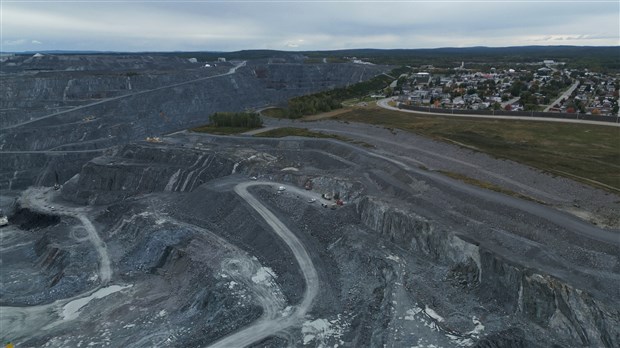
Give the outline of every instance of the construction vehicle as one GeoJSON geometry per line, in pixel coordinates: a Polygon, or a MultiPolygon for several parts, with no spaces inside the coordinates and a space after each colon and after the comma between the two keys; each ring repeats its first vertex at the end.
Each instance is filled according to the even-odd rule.
{"type": "Polygon", "coordinates": [[[146,137],[146,141],[152,143],[159,143],[164,142],[160,139],[162,138],[156,137],[146,137]]]}
{"type": "Polygon", "coordinates": [[[305,184],[304,187],[307,190],[312,190],[313,186],[312,181],[309,179],[308,179],[305,184]]]}

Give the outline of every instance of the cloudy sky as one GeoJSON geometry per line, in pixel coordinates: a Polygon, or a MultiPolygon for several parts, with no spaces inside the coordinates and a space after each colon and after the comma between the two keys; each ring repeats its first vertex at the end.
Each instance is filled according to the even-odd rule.
{"type": "Polygon", "coordinates": [[[228,51],[246,49],[317,50],[356,48],[425,48],[481,46],[550,45],[620,45],[620,4],[619,0],[559,1],[510,0],[446,1],[440,0],[354,1],[308,0],[304,1],[210,0],[163,1],[159,0],[75,0],[55,1],[1,0],[1,51],[76,50],[151,51],[191,50],[210,51],[228,51]]]}

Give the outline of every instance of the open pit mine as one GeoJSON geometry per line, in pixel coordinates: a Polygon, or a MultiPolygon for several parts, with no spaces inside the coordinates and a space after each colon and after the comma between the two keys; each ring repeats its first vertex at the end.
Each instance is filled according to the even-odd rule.
{"type": "MultiPolygon", "coordinates": [[[[620,197],[565,179],[551,176],[516,163],[410,134],[361,124],[321,120],[304,126],[364,141],[367,147],[334,140],[291,137],[277,139],[195,133],[185,130],[204,123],[216,111],[239,111],[283,103],[291,97],[355,83],[389,71],[390,67],[353,64],[304,64],[301,56],[287,59],[201,63],[165,56],[12,56],[1,62],[0,201],[4,219],[0,231],[0,340],[21,347],[560,347],[620,347],[620,249],[617,211],[620,197]],[[465,184],[441,174],[442,170],[469,171],[535,199],[525,200],[465,184]]],[[[271,127],[290,121],[266,120],[271,127]]]]}

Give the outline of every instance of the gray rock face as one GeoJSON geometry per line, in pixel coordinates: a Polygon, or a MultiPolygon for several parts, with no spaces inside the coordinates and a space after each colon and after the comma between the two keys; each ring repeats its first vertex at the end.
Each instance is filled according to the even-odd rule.
{"type": "Polygon", "coordinates": [[[427,220],[419,216],[416,216],[414,212],[395,209],[386,202],[377,201],[370,198],[364,198],[358,205],[358,209],[362,222],[372,230],[376,231],[384,238],[413,252],[422,252],[430,256],[437,257],[438,247],[432,244],[431,234],[436,236],[436,233],[431,233],[431,229],[427,220]]]}
{"type": "MultiPolygon", "coordinates": [[[[468,225],[458,211],[434,208],[458,200],[430,179],[404,173],[378,157],[367,157],[361,149],[331,141],[290,139],[286,140],[216,137],[188,133],[166,138],[159,144],[131,144],[111,149],[82,167],[81,172],[62,187],[62,197],[77,205],[90,204],[99,211],[90,214],[108,248],[115,281],[133,285],[130,303],[156,319],[162,309],[175,324],[174,342],[191,346],[203,346],[251,324],[260,317],[283,313],[302,299],[305,289],[302,274],[286,244],[232,192],[232,185],[251,176],[275,179],[290,187],[303,187],[310,178],[313,183],[312,193],[339,192],[348,203],[334,211],[299,197],[295,191],[277,195],[273,187],[252,188],[253,194],[297,234],[307,248],[318,271],[321,289],[306,322],[282,336],[268,338],[261,342],[275,346],[344,342],[350,346],[415,345],[424,344],[489,347],[534,347],[565,346],[616,347],[620,315],[614,301],[613,277],[609,286],[589,286],[579,277],[532,261],[536,254],[521,257],[511,249],[514,236],[494,233],[494,238],[485,237],[493,230],[483,224],[468,225]],[[319,337],[312,333],[323,319],[332,327],[319,337]],[[157,302],[137,299],[163,298],[157,302]]],[[[31,294],[44,294],[45,285],[60,295],[88,287],[92,281],[70,278],[73,249],[36,242],[35,262],[43,266],[41,286],[31,294]]],[[[171,335],[160,319],[142,320],[127,312],[123,302],[103,301],[136,327],[120,341],[145,346],[161,343],[158,331],[171,335]]],[[[55,297],[28,296],[12,300],[48,302],[55,297]]],[[[595,271],[590,279],[601,283],[609,279],[605,272],[595,271]]],[[[44,335],[28,342],[54,342],[52,337],[44,335]]],[[[588,252],[610,253],[593,244],[588,252]]],[[[69,343],[78,338],[65,334],[58,334],[69,343]]],[[[553,255],[557,251],[549,244],[546,250],[553,255]]],[[[511,218],[500,214],[497,218],[509,222],[511,218]]],[[[83,318],[98,312],[92,307],[83,318]]],[[[474,209],[468,219],[478,219],[474,209]]],[[[62,217],[65,225],[76,222],[62,217]]],[[[538,229],[549,228],[537,221],[538,229]]]]}
{"type": "MultiPolygon", "coordinates": [[[[5,71],[0,88],[0,151],[72,151],[95,150],[208,123],[208,115],[220,111],[238,111],[283,103],[295,96],[347,85],[368,79],[387,70],[387,67],[346,64],[320,64],[286,63],[270,64],[266,61],[251,62],[231,74],[227,74],[233,64],[225,63],[209,69],[178,59],[167,57],[86,56],[82,59],[78,56],[47,56],[28,62],[19,60],[21,64],[5,71]],[[78,64],[86,64],[82,70],[71,68],[78,64]]],[[[20,184],[11,188],[23,188],[36,182],[30,171],[18,174],[13,181],[20,184]]],[[[3,166],[0,170],[0,187],[5,188],[14,172],[3,166]]],[[[41,170],[42,166],[33,166],[32,171],[41,170]]]]}
{"type": "Polygon", "coordinates": [[[5,228],[3,232],[14,247],[5,249],[1,254],[3,280],[0,293],[0,306],[34,306],[76,295],[93,286],[96,281],[89,279],[90,273],[94,271],[97,260],[94,251],[85,244],[73,245],[72,238],[83,235],[83,231],[78,228],[69,227],[74,222],[61,220],[60,216],[37,213],[25,208],[18,207],[14,213],[10,216],[11,226],[5,228]],[[27,282],[23,280],[25,274],[28,278],[27,282]]]}
{"type": "Polygon", "coordinates": [[[234,74],[212,77],[230,70],[231,64],[205,72],[182,60],[152,58],[106,60],[72,58],[17,59],[1,78],[14,79],[2,87],[8,108],[29,109],[23,117],[17,114],[0,132],[3,165],[0,169],[2,208],[19,197],[7,212],[11,225],[1,229],[0,340],[13,340],[20,346],[83,346],[91,343],[115,346],[208,346],[223,338],[237,337],[241,330],[276,322],[277,329],[250,342],[256,346],[420,347],[425,346],[492,347],[619,347],[620,309],[618,305],[620,246],[600,238],[616,231],[596,227],[546,207],[468,186],[414,165],[403,155],[371,150],[330,140],[223,137],[184,132],[162,137],[160,144],[135,141],[203,121],[208,113],[281,102],[290,96],[366,78],[381,67],[254,62],[240,68],[234,74]],[[39,112],[96,100],[102,103],[23,124],[39,112]],[[109,70],[97,82],[88,83],[98,71],[78,71],[80,61],[109,70]],[[234,189],[239,183],[263,183],[247,191],[263,208],[234,189]],[[319,284],[307,310],[297,314],[312,285],[319,284]],[[289,245],[296,240],[306,249],[307,259],[299,257],[289,245]],[[323,193],[338,194],[344,205],[320,198],[323,193]],[[16,191],[34,183],[50,186],[58,181],[63,188],[40,187],[16,191]],[[293,236],[286,240],[273,227],[285,226],[293,236]],[[19,73],[32,91],[20,93],[19,73]],[[191,75],[204,80],[176,85],[191,75]],[[316,278],[306,279],[309,269],[316,271],[316,278]],[[311,181],[312,190],[303,189],[311,181]]]}
{"type": "Polygon", "coordinates": [[[179,192],[190,192],[197,186],[216,178],[231,174],[234,164],[230,159],[215,153],[206,154],[202,152],[188,150],[184,148],[167,149],[150,146],[146,145],[128,145],[123,147],[113,156],[100,157],[90,162],[83,167],[76,183],[69,184],[63,192],[67,197],[82,203],[88,202],[100,204],[126,198],[138,194],[166,191],[179,192]]]}
{"type": "MultiPolygon", "coordinates": [[[[425,254],[432,258],[446,262],[458,272],[463,273],[466,279],[465,284],[476,287],[481,297],[498,302],[507,312],[522,316],[527,320],[547,329],[560,337],[566,338],[567,342],[577,342],[584,346],[616,347],[620,342],[620,315],[613,299],[595,300],[587,291],[579,290],[552,276],[542,274],[526,266],[514,263],[472,241],[468,242],[453,233],[443,233],[432,228],[428,221],[413,212],[392,208],[388,203],[365,198],[357,206],[362,222],[383,237],[413,252],[425,254]]],[[[518,340],[502,339],[500,346],[521,346],[518,340]]],[[[499,344],[489,341],[478,345],[484,347],[499,344]]]]}

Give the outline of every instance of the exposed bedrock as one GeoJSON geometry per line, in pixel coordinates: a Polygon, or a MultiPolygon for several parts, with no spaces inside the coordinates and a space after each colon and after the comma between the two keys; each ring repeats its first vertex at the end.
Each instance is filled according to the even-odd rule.
{"type": "Polygon", "coordinates": [[[25,230],[30,230],[52,226],[58,224],[60,221],[60,217],[56,215],[53,215],[37,212],[17,205],[9,218],[9,222],[13,225],[16,225],[25,230]]]}
{"type": "Polygon", "coordinates": [[[85,240],[86,233],[76,220],[70,219],[61,220],[59,216],[44,214],[18,207],[10,218],[12,225],[3,230],[3,246],[0,256],[2,266],[0,270],[3,279],[0,289],[0,306],[28,306],[44,304],[75,295],[97,284],[96,272],[97,262],[95,253],[90,247],[90,243],[85,240]]]}
{"type": "Polygon", "coordinates": [[[489,335],[477,342],[473,347],[476,348],[546,348],[535,344],[523,338],[527,336],[522,330],[514,329],[510,329],[489,335]]]}
{"type": "MultiPolygon", "coordinates": [[[[80,173],[64,184],[59,198],[53,189],[46,189],[58,211],[88,214],[107,250],[112,271],[110,283],[128,288],[86,306],[80,316],[80,330],[94,322],[108,322],[115,337],[109,342],[144,347],[165,345],[204,346],[243,328],[261,317],[286,317],[304,297],[306,286],[303,273],[290,249],[265,220],[232,188],[254,177],[274,184],[251,187],[248,192],[293,232],[307,250],[319,278],[319,292],[303,321],[255,344],[275,346],[414,346],[541,347],[616,347],[619,343],[620,314],[617,307],[618,258],[615,245],[592,241],[586,245],[562,238],[569,233],[545,218],[458,191],[446,181],[435,182],[431,171],[399,169],[398,165],[347,144],[322,140],[216,137],[187,133],[163,138],[163,143],[133,143],[112,148],[83,166],[80,173]],[[337,194],[347,202],[343,206],[326,209],[319,197],[321,193],[337,194]],[[310,181],[313,187],[308,193],[302,188],[310,181]],[[63,207],[63,198],[73,202],[63,207]]],[[[76,219],[63,215],[61,219],[22,228],[8,236],[23,236],[29,242],[11,251],[11,259],[29,261],[15,266],[43,274],[35,290],[5,288],[27,294],[71,294],[97,284],[97,254],[76,219]],[[88,268],[72,270],[76,255],[85,255],[88,268]],[[61,288],[77,273],[85,276],[74,280],[75,288],[61,288]],[[47,239],[26,234],[44,231],[47,239]],[[89,253],[77,254],[78,246],[89,253]],[[63,233],[51,233],[62,226],[63,233]]],[[[30,345],[75,346],[80,339],[68,330],[42,334],[30,345]]],[[[22,303],[50,301],[55,296],[37,297],[13,297],[22,303]]],[[[101,334],[96,329],[87,328],[91,337],[101,334]]],[[[31,212],[22,212],[24,221],[31,219],[31,212]]],[[[13,272],[11,277],[23,276],[24,272],[13,272]]]]}
{"type": "Polygon", "coordinates": [[[56,153],[52,152],[44,153],[1,153],[2,163],[0,166],[0,190],[21,190],[33,185],[40,186],[51,186],[57,183],[61,184],[68,180],[80,171],[83,165],[93,158],[101,155],[104,151],[80,152],[56,153]]]}
{"type": "MultiPolygon", "coordinates": [[[[352,64],[324,65],[300,64],[272,64],[252,63],[239,69],[235,74],[220,76],[191,83],[138,94],[65,113],[19,127],[0,131],[0,142],[5,150],[43,150],[78,142],[93,141],[113,137],[116,143],[134,140],[208,122],[208,114],[219,111],[237,111],[285,102],[292,97],[366,80],[384,71],[386,67],[362,67],[352,64]],[[256,74],[256,69],[265,70],[264,74],[256,74]]],[[[34,90],[51,90],[56,93],[72,90],[70,80],[65,87],[58,81],[34,90]]],[[[169,81],[158,75],[158,87],[163,87],[180,81],[169,81]]],[[[21,116],[21,120],[11,122],[27,121],[36,116],[21,116]]],[[[41,100],[41,96],[33,95],[31,100],[41,100]]],[[[106,86],[101,86],[92,90],[106,90],[106,86]]],[[[47,84],[44,79],[34,84],[47,84]]],[[[119,83],[111,83],[116,91],[119,83]]],[[[203,78],[214,75],[202,74],[203,78]]]]}
{"type": "Polygon", "coordinates": [[[289,305],[296,304],[302,297],[305,285],[299,280],[303,278],[292,253],[283,240],[273,233],[268,225],[258,217],[254,219],[248,219],[248,215],[253,216],[253,210],[242,202],[234,192],[220,192],[216,190],[200,187],[195,190],[175,203],[175,207],[170,209],[170,214],[180,219],[213,231],[221,237],[244,250],[249,254],[257,257],[261,264],[268,265],[276,275],[280,290],[289,305]]]}
{"type": "Polygon", "coordinates": [[[80,202],[87,202],[100,204],[107,203],[134,195],[162,191],[186,192],[191,191],[197,186],[216,178],[231,174],[234,164],[233,160],[216,152],[193,151],[183,148],[159,148],[154,146],[133,144],[122,147],[113,155],[100,157],[84,165],[79,176],[67,184],[63,189],[64,196],[80,202]]]}
{"type": "Polygon", "coordinates": [[[42,56],[37,57],[21,55],[10,57],[2,62],[3,72],[7,74],[24,71],[29,72],[50,72],[93,71],[97,72],[114,71],[124,71],[128,70],[132,71],[148,69],[160,69],[164,70],[183,69],[194,67],[200,63],[191,63],[189,60],[177,57],[158,55],[149,56],[144,55],[64,55],[46,54],[42,56]]]}
{"type": "MultiPolygon", "coordinates": [[[[209,114],[220,111],[237,111],[284,103],[291,97],[347,85],[368,79],[387,70],[385,66],[363,66],[352,64],[309,64],[289,63],[269,64],[265,61],[250,62],[233,74],[208,78],[226,73],[234,65],[227,63],[212,69],[206,69],[181,59],[166,57],[45,57],[28,61],[20,57],[5,71],[0,88],[2,108],[0,115],[0,128],[16,126],[0,130],[0,151],[70,151],[97,150],[207,123],[209,114]],[[201,78],[201,80],[186,84],[176,84],[201,78]],[[98,105],[75,108],[101,101],[98,105]]],[[[38,174],[42,171],[49,156],[71,156],[73,170],[65,170],[62,181],[66,181],[93,156],[87,158],[87,154],[34,154],[22,153],[3,153],[3,159],[19,156],[28,164],[12,166],[0,166],[0,189],[21,189],[31,185],[46,185],[50,183],[49,176],[42,179],[38,174]]]]}
{"type": "MultiPolygon", "coordinates": [[[[475,288],[479,297],[483,300],[497,301],[506,311],[519,315],[569,342],[577,343],[581,346],[602,347],[617,347],[620,343],[620,313],[614,304],[617,299],[598,293],[596,297],[584,290],[576,288],[560,278],[542,273],[535,269],[507,259],[488,248],[484,244],[461,235],[456,231],[447,231],[410,211],[393,208],[386,202],[369,196],[358,203],[357,209],[363,223],[378,234],[412,252],[421,253],[451,267],[451,272],[462,286],[475,288]]],[[[493,346],[492,341],[488,341],[480,347],[493,346]]],[[[510,343],[503,339],[499,341],[519,346],[517,341],[510,343]]]]}
{"type": "MultiPolygon", "coordinates": [[[[141,300],[130,303],[141,309],[137,312],[124,314],[124,321],[133,323],[125,336],[125,343],[139,347],[157,346],[174,336],[175,344],[186,346],[203,346],[256,320],[261,314],[260,295],[254,292],[256,287],[251,278],[261,266],[253,259],[230,244],[216,237],[209,229],[196,225],[191,225],[176,219],[165,212],[167,203],[171,198],[166,192],[135,202],[122,201],[111,205],[97,217],[97,223],[103,226],[101,236],[107,245],[118,282],[134,285],[135,296],[141,300]]],[[[115,311],[125,313],[129,311],[125,302],[121,302],[115,311]]],[[[127,328],[118,327],[123,331],[127,328]]]]}

